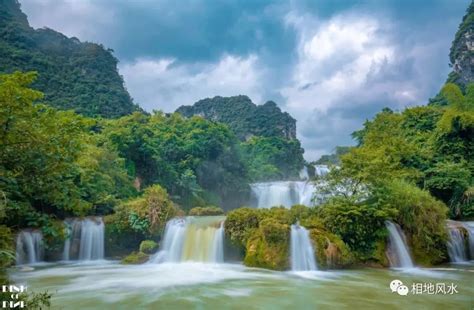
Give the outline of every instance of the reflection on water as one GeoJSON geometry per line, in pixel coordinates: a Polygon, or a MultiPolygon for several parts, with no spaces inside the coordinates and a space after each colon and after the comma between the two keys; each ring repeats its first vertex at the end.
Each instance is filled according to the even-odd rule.
{"type": "Polygon", "coordinates": [[[33,271],[22,272],[16,269],[11,270],[12,279],[20,284],[27,284],[30,291],[48,290],[54,293],[53,304],[56,309],[208,309],[237,309],[245,305],[245,309],[312,309],[316,307],[331,308],[351,307],[353,309],[379,309],[385,307],[389,309],[470,309],[474,292],[472,281],[474,274],[473,266],[469,265],[453,268],[397,270],[373,269],[333,271],[277,272],[248,268],[241,265],[233,264],[180,263],[148,264],[136,266],[122,266],[116,262],[102,262],[95,264],[82,264],[60,265],[40,267],[33,271]],[[459,293],[454,295],[416,295],[400,296],[390,291],[389,284],[393,279],[399,279],[410,288],[413,282],[437,283],[442,282],[456,284],[459,293]]]}

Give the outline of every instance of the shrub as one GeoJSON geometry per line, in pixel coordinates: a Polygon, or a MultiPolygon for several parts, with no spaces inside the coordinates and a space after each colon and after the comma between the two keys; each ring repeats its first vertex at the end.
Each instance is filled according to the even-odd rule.
{"type": "Polygon", "coordinates": [[[146,254],[153,254],[158,247],[158,245],[155,241],[151,240],[145,240],[140,243],[139,251],[146,254]]]}

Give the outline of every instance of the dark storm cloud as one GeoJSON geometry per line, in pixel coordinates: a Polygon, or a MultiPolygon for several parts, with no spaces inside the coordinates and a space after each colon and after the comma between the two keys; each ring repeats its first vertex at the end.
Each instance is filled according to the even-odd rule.
{"type": "Polygon", "coordinates": [[[181,104],[189,104],[206,96],[248,94],[257,104],[272,99],[297,119],[298,134],[306,150],[306,158],[312,160],[339,145],[351,143],[350,133],[361,127],[365,119],[373,117],[384,106],[395,110],[416,104],[423,104],[439,90],[449,71],[448,52],[455,33],[470,0],[386,0],[255,1],[203,0],[164,1],[146,0],[135,1],[81,0],[21,0],[22,6],[34,27],[47,26],[79,39],[103,43],[107,47],[113,48],[120,61],[120,71],[132,96],[147,110],[156,109],[171,111],[181,104]]]}

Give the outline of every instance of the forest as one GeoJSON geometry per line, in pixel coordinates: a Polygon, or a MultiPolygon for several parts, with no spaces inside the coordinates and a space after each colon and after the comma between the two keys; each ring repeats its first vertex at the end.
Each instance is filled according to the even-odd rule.
{"type": "MultiPolygon", "coordinates": [[[[387,221],[398,223],[406,234],[414,261],[418,266],[433,266],[448,262],[446,220],[468,221],[474,219],[474,82],[459,69],[474,52],[457,47],[473,26],[474,7],[471,3],[455,38],[451,52],[452,72],[438,94],[427,103],[397,111],[385,108],[352,134],[356,145],[337,147],[334,154],[326,155],[314,163],[305,162],[294,119],[271,101],[257,106],[246,96],[207,98],[189,106],[182,106],[175,113],[145,112],[132,102],[116,69],[117,62],[110,52],[97,45],[77,42],[51,30],[34,30],[28,26],[25,16],[10,8],[3,10],[0,47],[0,67],[7,68],[0,76],[0,260],[2,284],[8,282],[6,270],[15,263],[15,235],[23,229],[41,230],[48,260],[56,261],[62,252],[65,240],[69,238],[64,219],[102,216],[105,226],[105,251],[107,257],[121,260],[123,264],[145,263],[162,244],[167,224],[173,218],[187,216],[224,216],[225,239],[229,240],[245,266],[279,270],[289,270],[290,231],[295,222],[306,228],[315,247],[315,255],[321,269],[355,268],[361,266],[390,267],[386,254],[388,232],[386,226],[387,221]],[[331,171],[325,176],[312,175],[310,181],[325,195],[312,198],[314,207],[297,204],[291,207],[254,208],[249,205],[252,183],[297,179],[301,168],[314,164],[327,164],[331,171]],[[50,43],[66,60],[51,65],[50,43]],[[97,72],[83,79],[80,71],[96,68],[97,72]]],[[[48,305],[51,296],[46,292],[22,297],[33,305],[48,305]]]]}

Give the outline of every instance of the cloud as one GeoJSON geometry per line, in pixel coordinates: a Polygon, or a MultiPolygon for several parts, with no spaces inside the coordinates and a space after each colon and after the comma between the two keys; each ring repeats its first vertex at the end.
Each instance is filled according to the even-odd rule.
{"type": "Polygon", "coordinates": [[[397,32],[399,25],[382,14],[376,15],[352,10],[337,14],[326,20],[318,20],[315,16],[292,11],[285,18],[285,23],[296,30],[299,40],[297,47],[297,61],[293,67],[289,83],[279,90],[286,101],[286,109],[299,120],[298,134],[306,151],[305,157],[310,160],[316,159],[321,155],[332,151],[336,145],[352,144],[350,133],[361,127],[364,120],[370,118],[384,107],[389,107],[396,110],[415,104],[424,104],[430,96],[434,95],[440,79],[434,80],[430,75],[433,71],[447,73],[446,65],[440,60],[447,52],[441,47],[446,43],[438,40],[426,43],[426,38],[400,37],[397,32]],[[426,55],[433,57],[427,59],[426,55]]]}
{"type": "Polygon", "coordinates": [[[264,74],[264,70],[258,67],[258,57],[254,55],[244,57],[225,55],[214,63],[181,63],[174,59],[169,58],[157,59],[138,59],[131,63],[126,63],[120,66],[120,71],[124,76],[127,87],[131,93],[135,95],[134,100],[147,110],[160,109],[166,112],[171,112],[181,105],[189,105],[203,98],[217,96],[230,96],[242,94],[246,94],[256,102],[261,102],[263,89],[260,82],[264,74]]]}
{"type": "Polygon", "coordinates": [[[115,17],[114,5],[102,6],[97,1],[87,0],[66,0],[62,1],[56,0],[21,0],[21,8],[27,14],[30,25],[35,28],[40,28],[47,27],[60,32],[70,37],[77,37],[83,40],[98,42],[107,35],[107,29],[113,28],[115,17]]]}
{"type": "Polygon", "coordinates": [[[407,106],[424,103],[439,90],[449,71],[448,62],[449,48],[457,28],[470,0],[433,0],[428,6],[424,0],[401,0],[291,1],[183,0],[178,2],[169,0],[114,1],[106,0],[19,0],[33,27],[46,26],[79,39],[102,43],[109,48],[113,48],[120,61],[119,69],[132,96],[147,110],[156,109],[172,111],[179,105],[192,103],[205,97],[247,94],[258,104],[271,99],[297,119],[298,136],[306,150],[305,156],[309,161],[329,152],[336,146],[351,143],[350,133],[361,127],[366,118],[370,118],[382,108],[402,109],[407,106]]]}

